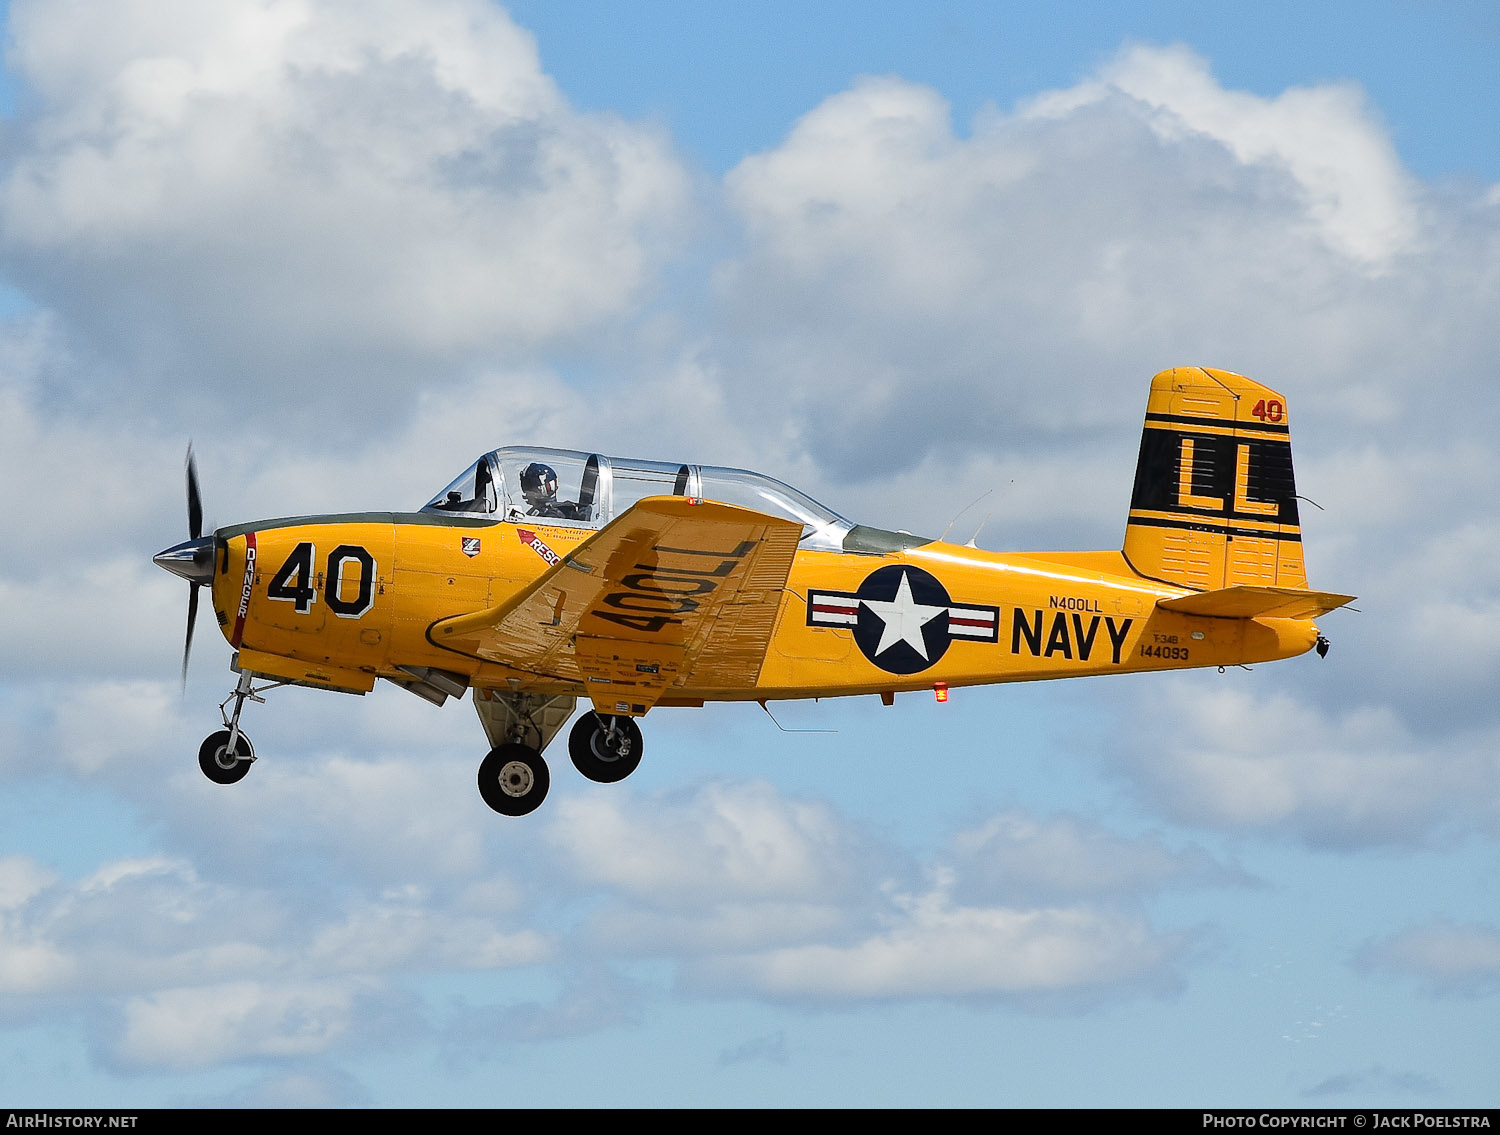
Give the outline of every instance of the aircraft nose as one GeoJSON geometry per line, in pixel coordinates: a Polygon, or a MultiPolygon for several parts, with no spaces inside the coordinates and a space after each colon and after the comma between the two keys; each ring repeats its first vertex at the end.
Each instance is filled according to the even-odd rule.
{"type": "Polygon", "coordinates": [[[154,563],[191,583],[202,585],[212,584],[215,553],[215,539],[210,536],[189,540],[162,551],[153,557],[154,563]]]}

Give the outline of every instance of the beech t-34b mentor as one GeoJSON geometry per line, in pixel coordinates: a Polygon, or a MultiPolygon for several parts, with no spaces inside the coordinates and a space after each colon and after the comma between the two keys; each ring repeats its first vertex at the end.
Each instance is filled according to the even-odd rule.
{"type": "Polygon", "coordinates": [[[239,723],[245,701],[286,683],[364,694],[382,677],[438,704],[469,689],[491,747],[478,773],[480,795],[496,812],[521,816],[541,804],[550,783],[543,752],[583,699],[586,707],[569,734],[569,756],[584,776],[603,783],[622,779],[639,764],[643,745],[636,719],[661,706],[878,693],[888,705],[897,692],[1015,681],[1262,662],[1328,648],[1313,620],[1353,598],[1307,589],[1285,401],[1277,392],[1229,372],[1181,367],[1158,374],[1152,384],[1122,550],[1002,554],[854,524],[779,481],[744,470],[615,458],[579,452],[513,447],[488,452],[417,512],[310,516],[231,526],[201,536],[201,506],[191,454],[188,467],[189,539],[154,559],[191,584],[184,674],[200,587],[209,587],[219,626],[235,652],[236,687],[220,707],[224,728],[205,739],[198,756],[204,774],[222,784],[240,780],[256,756],[239,723]]]}

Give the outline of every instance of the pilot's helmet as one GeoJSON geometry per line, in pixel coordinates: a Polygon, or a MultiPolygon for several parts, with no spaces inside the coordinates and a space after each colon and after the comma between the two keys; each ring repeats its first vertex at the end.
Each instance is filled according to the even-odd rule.
{"type": "Polygon", "coordinates": [[[555,500],[557,489],[557,475],[553,468],[543,463],[535,462],[526,467],[521,473],[520,478],[523,495],[529,504],[535,507],[548,504],[555,500]]]}

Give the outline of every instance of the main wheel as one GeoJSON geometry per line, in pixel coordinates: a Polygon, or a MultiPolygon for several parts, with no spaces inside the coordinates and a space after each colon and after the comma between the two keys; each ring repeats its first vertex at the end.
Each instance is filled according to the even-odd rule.
{"type": "Polygon", "coordinates": [[[478,770],[478,785],[481,796],[491,809],[503,815],[520,816],[535,810],[543,801],[549,788],[550,778],[546,763],[538,751],[528,746],[513,743],[498,746],[490,751],[478,770]]]}
{"type": "Polygon", "coordinates": [[[640,765],[643,743],[641,731],[633,719],[627,716],[612,716],[604,717],[594,712],[585,712],[575,724],[569,735],[569,754],[577,770],[590,780],[600,783],[612,783],[622,780],[640,765]]]}
{"type": "Polygon", "coordinates": [[[219,784],[235,784],[248,773],[251,764],[255,759],[253,747],[246,733],[239,733],[233,754],[228,749],[230,730],[220,730],[210,735],[200,747],[199,756],[200,769],[211,780],[219,784]]]}

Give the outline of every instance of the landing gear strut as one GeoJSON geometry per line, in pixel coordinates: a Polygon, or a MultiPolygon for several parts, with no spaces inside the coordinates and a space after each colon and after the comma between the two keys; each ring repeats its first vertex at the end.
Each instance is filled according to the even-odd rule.
{"type": "Polygon", "coordinates": [[[575,724],[569,735],[569,754],[576,768],[587,778],[598,783],[615,783],[625,778],[640,765],[643,743],[641,730],[629,716],[607,716],[591,711],[583,714],[575,724]]]}
{"type": "Polygon", "coordinates": [[[536,809],[546,796],[551,778],[542,752],[566,722],[577,701],[572,695],[544,695],[489,689],[475,689],[473,701],[492,748],[480,766],[478,780],[480,794],[490,808],[505,816],[522,816],[536,809]]]}
{"type": "Polygon", "coordinates": [[[289,683],[282,681],[274,681],[257,689],[252,685],[252,674],[241,670],[234,691],[219,705],[225,728],[208,736],[200,747],[199,756],[200,768],[209,779],[219,784],[234,784],[248,773],[251,763],[256,759],[251,741],[239,728],[239,719],[246,699],[264,704],[265,699],[259,695],[289,683]],[[235,702],[232,714],[226,709],[231,701],[235,702]]]}

